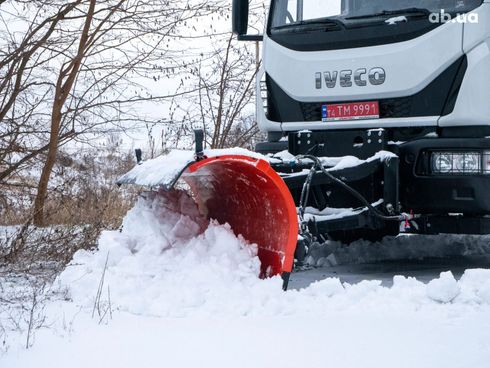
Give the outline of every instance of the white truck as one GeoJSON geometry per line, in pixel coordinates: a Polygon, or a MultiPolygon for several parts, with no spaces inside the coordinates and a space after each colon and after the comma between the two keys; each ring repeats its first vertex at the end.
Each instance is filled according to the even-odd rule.
{"type": "Polygon", "coordinates": [[[271,0],[264,35],[247,35],[249,0],[233,0],[233,30],[240,40],[263,41],[263,62],[257,78],[257,121],[269,139],[257,145],[255,153],[241,150],[202,150],[202,131],[196,133],[196,152],[171,154],[152,163],[144,163],[123,177],[118,183],[136,183],[171,190],[179,178],[185,180],[202,212],[211,219],[230,224],[233,230],[257,246],[262,276],[282,274],[285,288],[295,261],[300,264],[311,242],[332,239],[348,243],[361,238],[373,241],[402,232],[425,234],[451,233],[490,234],[490,0],[271,0]]]}
{"type": "MultiPolygon", "coordinates": [[[[382,197],[383,202],[378,209],[388,215],[407,213],[407,230],[422,233],[488,233],[490,229],[490,119],[490,0],[271,0],[264,36],[247,35],[248,0],[233,0],[233,30],[241,40],[263,40],[263,63],[257,79],[257,117],[260,128],[268,134],[268,141],[257,145],[257,152],[274,153],[287,150],[294,156],[307,154],[319,157],[337,157],[351,155],[365,160],[382,150],[394,153],[399,159],[391,160],[396,169],[388,180],[372,171],[361,174],[359,170],[337,175],[372,203],[382,197]]],[[[398,226],[388,221],[362,221],[356,223],[344,218],[336,223],[317,221],[315,232],[329,234],[338,239],[349,241],[359,237],[376,238],[386,233],[398,233],[398,226]]],[[[307,205],[318,209],[361,206],[361,202],[341,186],[330,184],[328,179],[319,175],[313,183],[307,205]]],[[[289,176],[284,178],[298,204],[302,187],[297,175],[289,176]]]]}

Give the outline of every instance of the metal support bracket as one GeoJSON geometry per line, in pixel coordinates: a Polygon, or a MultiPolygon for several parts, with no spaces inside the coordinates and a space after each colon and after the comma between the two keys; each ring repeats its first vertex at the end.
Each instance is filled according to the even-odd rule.
{"type": "Polygon", "coordinates": [[[204,130],[200,129],[196,129],[195,131],[194,129],[195,143],[195,153],[196,161],[199,161],[205,158],[203,150],[204,150],[204,130]]]}

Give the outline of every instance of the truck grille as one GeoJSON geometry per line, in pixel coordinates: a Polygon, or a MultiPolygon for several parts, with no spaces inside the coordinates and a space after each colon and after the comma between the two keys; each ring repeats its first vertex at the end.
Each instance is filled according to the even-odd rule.
{"type": "MultiPolygon", "coordinates": [[[[459,91],[467,66],[466,56],[462,56],[452,64],[422,90],[410,96],[391,98],[379,99],[380,111],[380,118],[403,118],[429,116],[444,116],[449,114],[453,111],[459,91]]],[[[267,115],[270,120],[280,122],[296,122],[305,121],[310,122],[322,120],[322,106],[327,102],[321,101],[311,103],[298,101],[289,96],[272,78],[266,74],[267,98],[267,115]]],[[[361,101],[344,101],[330,102],[333,103],[363,102],[361,101]]],[[[369,101],[375,100],[371,97],[369,101]]]]}

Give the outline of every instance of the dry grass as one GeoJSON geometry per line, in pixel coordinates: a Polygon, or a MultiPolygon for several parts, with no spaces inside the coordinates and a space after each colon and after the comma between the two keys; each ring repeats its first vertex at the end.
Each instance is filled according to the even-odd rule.
{"type": "MultiPolygon", "coordinates": [[[[136,196],[135,190],[129,189],[120,189],[115,186],[112,188],[98,188],[80,193],[80,196],[73,197],[71,196],[51,194],[47,201],[45,211],[47,225],[84,225],[89,224],[96,225],[100,225],[108,229],[114,229],[120,226],[122,218],[131,207],[136,196]]],[[[31,206],[5,206],[0,218],[0,225],[7,226],[19,225],[28,222],[32,216],[31,210],[31,206]]]]}
{"type": "MultiPolygon", "coordinates": [[[[129,170],[135,164],[132,155],[114,155],[110,154],[100,157],[97,152],[83,155],[76,160],[66,155],[61,154],[53,174],[45,208],[46,225],[96,225],[111,229],[117,228],[120,224],[122,218],[134,201],[135,195],[135,188],[119,188],[115,183],[118,177],[129,170]]],[[[28,223],[33,216],[32,207],[36,193],[37,178],[31,174],[14,178],[8,182],[0,184],[0,225],[18,225],[28,223]]]]}
{"type": "Polygon", "coordinates": [[[6,264],[17,271],[35,272],[49,263],[57,270],[61,269],[72,257],[77,250],[94,248],[101,231],[117,229],[121,226],[122,218],[131,207],[137,195],[137,188],[119,188],[115,183],[118,177],[129,170],[135,164],[132,155],[101,154],[98,150],[75,158],[62,154],[54,171],[45,209],[46,226],[42,228],[32,226],[33,211],[32,210],[36,192],[36,177],[25,175],[7,183],[0,184],[0,226],[13,226],[14,231],[3,237],[3,245],[0,233],[0,264],[6,264]]]}

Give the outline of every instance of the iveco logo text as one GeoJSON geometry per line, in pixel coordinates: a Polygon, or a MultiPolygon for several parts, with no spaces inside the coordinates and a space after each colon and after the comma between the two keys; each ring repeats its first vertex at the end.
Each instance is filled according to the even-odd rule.
{"type": "Polygon", "coordinates": [[[345,70],[329,72],[319,72],[315,73],[315,81],[316,89],[322,89],[322,80],[324,81],[327,88],[335,88],[338,82],[341,87],[352,87],[354,82],[358,86],[362,87],[367,86],[368,82],[372,85],[380,85],[384,83],[386,78],[386,74],[384,69],[380,67],[373,67],[369,71],[365,68],[360,68],[354,71],[350,70],[345,70]]]}

